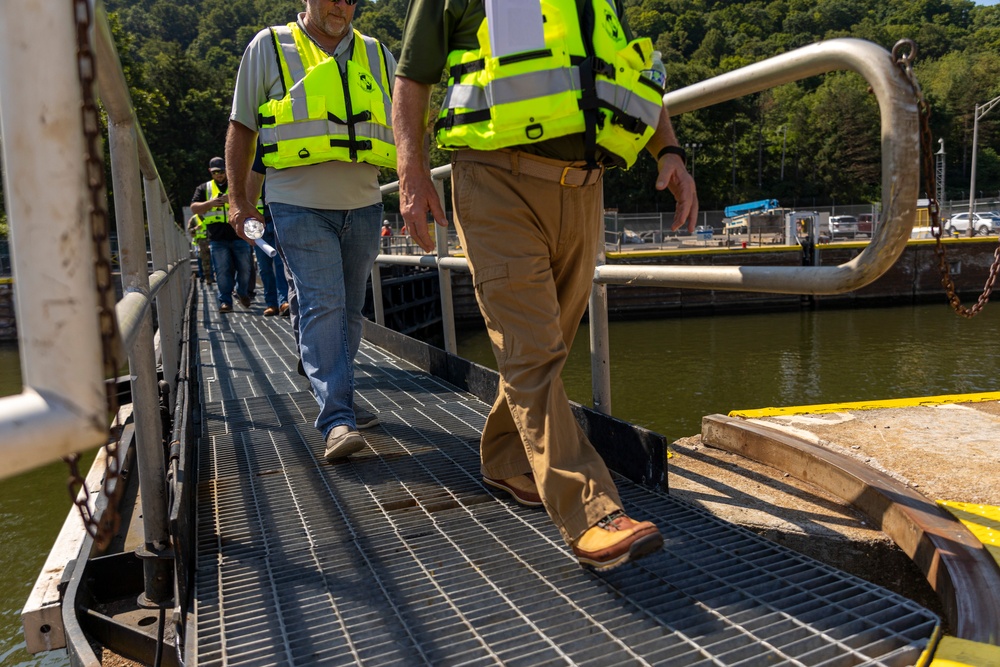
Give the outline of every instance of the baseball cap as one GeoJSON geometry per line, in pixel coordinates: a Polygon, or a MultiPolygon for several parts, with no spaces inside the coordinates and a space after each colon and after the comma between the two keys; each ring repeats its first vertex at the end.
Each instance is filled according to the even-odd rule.
{"type": "Polygon", "coordinates": [[[225,162],[223,158],[219,157],[214,157],[210,159],[208,167],[210,171],[213,170],[225,170],[225,162]]]}

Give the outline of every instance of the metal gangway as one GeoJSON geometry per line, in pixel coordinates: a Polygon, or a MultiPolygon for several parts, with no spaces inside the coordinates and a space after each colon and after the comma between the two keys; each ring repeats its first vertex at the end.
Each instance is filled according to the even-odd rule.
{"type": "MultiPolygon", "coordinates": [[[[496,374],[369,322],[356,364],[356,401],[380,417],[380,426],[362,432],[368,445],[348,460],[326,464],[322,436],[311,426],[319,409],[300,375],[288,323],[281,318],[262,318],[260,307],[219,316],[209,290],[201,290],[198,313],[201,378],[197,552],[183,652],[185,664],[220,665],[398,664],[403,665],[600,665],[917,664],[939,626],[934,614],[905,598],[792,551],[669,495],[663,485],[663,470],[629,470],[635,480],[615,475],[628,514],[655,521],[665,536],[664,551],[605,575],[583,571],[543,509],[527,509],[488,491],[479,472],[479,438],[496,392],[496,374]]],[[[666,461],[663,438],[595,414],[588,417],[604,453],[625,460],[666,461]]]]}
{"type": "MultiPolygon", "coordinates": [[[[188,242],[171,209],[135,117],[102,6],[91,1],[20,0],[0,5],[0,108],[25,390],[0,402],[0,474],[7,476],[108,442],[111,417],[113,446],[102,450],[77,501],[95,516],[86,533],[79,519],[66,519],[77,549],[57,570],[46,565],[35,610],[25,616],[26,640],[35,651],[69,645],[74,664],[96,664],[90,642],[100,641],[148,662],[306,664],[324,659],[343,662],[592,663],[752,664],[759,656],[795,664],[910,664],[934,641],[938,619],[904,599],[775,546],[672,499],[666,491],[662,437],[623,427],[611,417],[605,284],[616,283],[807,294],[844,292],[872,282],[896,260],[910,234],[917,195],[917,121],[911,84],[885,50],[857,39],[816,44],[664,96],[674,115],[834,69],[853,69],[868,79],[881,108],[885,223],[862,254],[840,267],[598,267],[590,310],[596,410],[578,413],[588,428],[612,429],[644,453],[641,472],[620,480],[630,513],[655,519],[668,536],[665,553],[619,572],[596,576],[578,569],[542,514],[523,511],[487,493],[478,477],[476,443],[493,381],[484,369],[463,366],[454,356],[453,320],[445,303],[445,350],[427,349],[372,324],[360,363],[361,399],[386,417],[362,458],[340,466],[321,463],[319,436],[309,425],[311,400],[291,372],[289,335],[280,322],[239,313],[221,322],[191,281],[188,242]],[[123,298],[109,304],[112,289],[103,172],[105,146],[110,149],[123,298]],[[138,478],[141,503],[119,513],[130,530],[113,537],[104,525],[128,478],[138,478]],[[127,354],[132,403],[119,412],[107,384],[117,376],[121,349],[127,354]],[[20,25],[45,24],[52,40],[23,40],[20,25]],[[102,108],[109,122],[104,144],[99,119],[102,108]],[[116,584],[95,591],[91,580],[116,584]],[[460,378],[441,371],[465,368],[460,378]]],[[[413,259],[436,267],[443,282],[465,262],[446,253],[413,259]]],[[[380,262],[415,261],[381,256],[380,262]]]]}

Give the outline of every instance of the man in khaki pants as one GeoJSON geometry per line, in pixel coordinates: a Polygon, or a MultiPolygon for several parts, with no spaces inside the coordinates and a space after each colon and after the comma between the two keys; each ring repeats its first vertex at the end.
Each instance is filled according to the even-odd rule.
{"type": "Polygon", "coordinates": [[[660,549],[663,539],[655,525],[626,517],[610,472],[573,417],[561,379],[562,369],[588,302],[599,244],[603,242],[602,178],[605,165],[629,166],[643,146],[658,159],[657,189],[669,188],[678,201],[674,230],[685,224],[693,231],[697,214],[695,187],[662,102],[662,89],[640,74],[653,62],[650,40],[628,40],[620,3],[607,0],[542,0],[540,8],[529,2],[515,13],[504,7],[484,25],[487,10],[476,0],[410,0],[394,94],[393,126],[397,145],[401,209],[408,233],[426,252],[433,249],[426,219],[428,211],[441,226],[448,223],[430,177],[424,142],[430,88],[446,64],[450,75],[448,95],[434,129],[439,145],[453,152],[453,204],[460,241],[467,252],[479,304],[487,325],[501,376],[499,391],[480,440],[484,483],[504,491],[525,506],[544,506],[582,565],[605,571],[660,549]],[[498,35],[537,37],[535,45],[519,45],[510,53],[498,52],[506,46],[498,35]],[[626,100],[612,110],[613,100],[626,100]]]}

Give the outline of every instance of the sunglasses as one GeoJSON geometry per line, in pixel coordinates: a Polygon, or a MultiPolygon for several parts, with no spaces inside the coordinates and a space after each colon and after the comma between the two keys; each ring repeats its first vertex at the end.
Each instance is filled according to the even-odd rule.
{"type": "Polygon", "coordinates": [[[215,174],[219,174],[226,173],[222,170],[214,169],[216,170],[210,170],[210,173],[214,175],[215,174]]]}

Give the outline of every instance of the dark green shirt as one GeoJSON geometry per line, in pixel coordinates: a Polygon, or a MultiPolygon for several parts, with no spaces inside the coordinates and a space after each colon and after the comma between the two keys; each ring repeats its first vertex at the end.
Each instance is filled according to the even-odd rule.
{"type": "MultiPolygon", "coordinates": [[[[447,61],[448,54],[455,50],[471,50],[479,48],[477,34],[485,15],[483,0],[410,0],[404,27],[401,53],[396,70],[397,75],[422,83],[432,85],[439,82],[447,61]]],[[[541,156],[563,160],[583,160],[585,156],[583,135],[570,135],[513,148],[541,156]]],[[[625,20],[620,0],[615,0],[616,9],[627,39],[632,39],[625,20]]],[[[593,0],[577,0],[578,8],[593,0]]]]}

